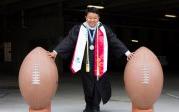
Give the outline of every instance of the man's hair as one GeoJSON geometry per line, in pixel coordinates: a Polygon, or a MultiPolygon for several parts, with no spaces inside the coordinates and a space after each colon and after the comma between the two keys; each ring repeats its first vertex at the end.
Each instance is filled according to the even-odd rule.
{"type": "Polygon", "coordinates": [[[91,8],[87,8],[85,11],[85,16],[87,16],[87,14],[91,12],[91,13],[95,13],[99,15],[100,15],[100,13],[98,9],[94,7],[89,7],[91,8]]]}

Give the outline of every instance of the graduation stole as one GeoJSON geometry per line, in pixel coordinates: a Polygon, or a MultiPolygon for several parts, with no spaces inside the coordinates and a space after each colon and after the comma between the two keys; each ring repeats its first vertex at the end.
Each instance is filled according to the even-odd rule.
{"type": "MultiPolygon", "coordinates": [[[[95,39],[94,54],[94,73],[97,77],[98,78],[102,76],[107,70],[107,63],[108,49],[108,45],[106,33],[104,26],[99,22],[98,21],[96,35],[95,39]]],[[[71,65],[71,69],[73,73],[74,73],[78,72],[81,68],[84,55],[86,45],[89,45],[87,44],[88,42],[88,31],[86,27],[88,27],[87,23],[85,21],[81,26],[79,32],[77,41],[73,57],[71,65]]],[[[87,53],[88,51],[88,46],[87,47],[87,53]]]]}

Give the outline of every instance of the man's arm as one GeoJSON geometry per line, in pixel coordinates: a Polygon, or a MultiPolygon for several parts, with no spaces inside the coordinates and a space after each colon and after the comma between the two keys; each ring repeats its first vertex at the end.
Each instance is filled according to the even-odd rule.
{"type": "Polygon", "coordinates": [[[79,25],[75,25],[69,32],[67,36],[55,47],[53,51],[48,53],[48,54],[50,57],[55,59],[57,55],[60,55],[60,57],[65,58],[69,57],[73,52],[75,47],[78,36],[79,30],[79,25]]]}
{"type": "Polygon", "coordinates": [[[118,39],[115,33],[113,33],[113,31],[109,28],[105,26],[107,36],[110,50],[111,50],[113,54],[116,54],[114,55],[118,58],[125,54],[127,56],[129,56],[131,53],[128,49],[123,42],[118,39]]]}

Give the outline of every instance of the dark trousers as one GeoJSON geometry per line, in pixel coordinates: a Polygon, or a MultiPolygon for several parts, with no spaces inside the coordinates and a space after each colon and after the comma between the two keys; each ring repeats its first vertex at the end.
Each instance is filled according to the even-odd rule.
{"type": "Polygon", "coordinates": [[[89,94],[85,94],[86,108],[97,109],[98,111],[100,107],[99,106],[101,101],[101,97],[98,87],[98,82],[96,81],[95,80],[94,84],[92,96],[89,96],[89,94]]]}
{"type": "Polygon", "coordinates": [[[111,88],[110,83],[106,74],[104,74],[98,81],[97,79],[95,75],[94,75],[92,71],[90,72],[80,72],[84,93],[85,100],[86,104],[86,108],[95,109],[99,110],[100,103],[102,100],[103,104],[106,104],[109,100],[111,96],[111,88]]]}

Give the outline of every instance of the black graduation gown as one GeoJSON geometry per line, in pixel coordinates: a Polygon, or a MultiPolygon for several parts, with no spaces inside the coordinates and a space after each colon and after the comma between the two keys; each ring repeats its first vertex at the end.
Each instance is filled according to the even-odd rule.
{"type": "MultiPolygon", "coordinates": [[[[62,58],[66,58],[72,55],[73,55],[77,40],[79,31],[81,25],[75,25],[69,32],[67,36],[58,44],[54,50],[58,52],[58,53],[62,58]]],[[[107,38],[108,42],[108,52],[110,49],[110,53],[112,53],[117,57],[119,57],[123,55],[127,51],[128,51],[127,47],[120,41],[112,31],[112,30],[104,25],[103,25],[106,31],[107,38]]],[[[83,87],[85,95],[92,96],[93,94],[94,86],[96,83],[96,79],[92,69],[89,73],[85,72],[85,62],[86,57],[84,55],[83,61],[82,68],[80,72],[79,73],[81,74],[82,78],[83,87]]],[[[107,74],[105,73],[97,82],[97,88],[99,92],[101,97],[104,104],[108,102],[111,96],[111,87],[107,74]]],[[[91,68],[93,68],[92,62],[93,63],[93,52],[89,52],[89,60],[92,60],[92,61],[90,61],[91,68]]]]}

